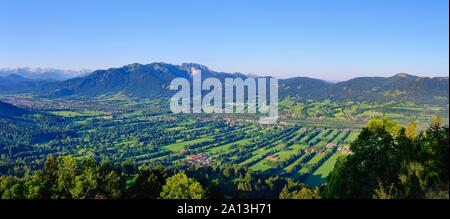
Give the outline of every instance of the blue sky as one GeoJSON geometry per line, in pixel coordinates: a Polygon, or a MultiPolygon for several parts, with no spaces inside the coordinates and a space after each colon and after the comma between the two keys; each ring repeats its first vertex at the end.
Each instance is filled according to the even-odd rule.
{"type": "Polygon", "coordinates": [[[164,62],[178,64],[184,62],[194,62],[206,65],[215,70],[277,76],[282,78],[298,76],[306,76],[331,80],[343,80],[360,76],[390,76],[400,71],[423,76],[444,76],[449,74],[449,21],[448,0],[319,0],[315,1],[285,0],[227,0],[219,1],[207,0],[122,1],[104,0],[76,0],[70,1],[52,0],[0,0],[0,67],[48,67],[68,69],[92,69],[116,67],[132,63],[164,62]]]}

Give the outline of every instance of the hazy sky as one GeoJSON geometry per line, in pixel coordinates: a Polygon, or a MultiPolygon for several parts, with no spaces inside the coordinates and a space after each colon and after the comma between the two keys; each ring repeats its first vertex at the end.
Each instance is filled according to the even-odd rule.
{"type": "Polygon", "coordinates": [[[252,73],[282,77],[305,76],[333,80],[342,80],[359,76],[390,76],[400,71],[423,76],[446,76],[449,72],[449,0],[290,0],[274,0],[270,1],[256,0],[188,0],[141,1],[83,0],[64,1],[58,0],[0,0],[0,67],[48,67],[68,69],[92,69],[116,67],[136,62],[140,63],[163,62],[178,64],[185,62],[193,62],[203,64],[220,71],[252,73]]]}

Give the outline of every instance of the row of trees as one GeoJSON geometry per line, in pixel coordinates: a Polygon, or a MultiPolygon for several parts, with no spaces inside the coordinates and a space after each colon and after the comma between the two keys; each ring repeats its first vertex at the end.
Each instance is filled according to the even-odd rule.
{"type": "Polygon", "coordinates": [[[27,175],[21,178],[13,176],[0,176],[0,196],[4,199],[100,199],[107,198],[111,199],[124,198],[161,198],[165,199],[178,198],[190,199],[191,198],[205,198],[205,190],[199,182],[194,179],[188,177],[185,173],[181,172],[171,174],[166,168],[159,166],[152,168],[145,167],[137,170],[131,165],[125,162],[121,165],[115,165],[108,161],[97,162],[93,159],[88,158],[78,159],[68,156],[57,157],[49,156],[43,169],[36,171],[31,175],[27,175]]]}

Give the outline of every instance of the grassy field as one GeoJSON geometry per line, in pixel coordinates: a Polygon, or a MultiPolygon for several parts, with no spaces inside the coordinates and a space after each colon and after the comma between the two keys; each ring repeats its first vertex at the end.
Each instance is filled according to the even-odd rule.
{"type": "Polygon", "coordinates": [[[107,113],[95,111],[47,111],[50,113],[54,115],[56,115],[64,117],[94,117],[105,116],[109,116],[109,114],[107,113]]]}
{"type": "Polygon", "coordinates": [[[336,152],[321,165],[311,176],[307,177],[305,181],[303,182],[309,186],[317,186],[325,183],[326,182],[326,178],[328,175],[332,170],[337,160],[340,156],[344,156],[339,152],[336,152]]]}
{"type": "Polygon", "coordinates": [[[172,144],[164,146],[163,147],[164,149],[169,150],[174,152],[178,152],[184,148],[186,146],[191,145],[208,141],[210,141],[213,139],[209,138],[201,138],[197,139],[189,141],[182,141],[172,144]]]}
{"type": "Polygon", "coordinates": [[[232,145],[238,145],[240,146],[245,145],[249,143],[251,139],[243,139],[238,141],[237,141],[223,145],[206,150],[207,153],[210,154],[214,154],[222,152],[226,152],[232,145]]]}

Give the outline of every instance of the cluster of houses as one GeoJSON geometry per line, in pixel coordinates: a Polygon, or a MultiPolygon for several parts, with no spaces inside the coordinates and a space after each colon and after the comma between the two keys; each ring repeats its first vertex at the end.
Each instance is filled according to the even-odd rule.
{"type": "Polygon", "coordinates": [[[200,122],[205,122],[218,121],[222,121],[228,125],[229,126],[239,125],[251,123],[251,124],[255,124],[256,122],[256,120],[249,119],[233,118],[226,118],[222,116],[219,116],[209,115],[206,117],[198,118],[197,121],[200,122]]]}
{"type": "Polygon", "coordinates": [[[339,151],[344,154],[348,154],[350,151],[350,145],[346,144],[348,145],[342,145],[338,147],[338,151],[339,151]]]}
{"type": "Polygon", "coordinates": [[[187,163],[191,165],[193,165],[204,166],[209,165],[212,161],[213,160],[204,153],[199,153],[201,154],[196,154],[188,155],[187,158],[187,163]]]}
{"type": "Polygon", "coordinates": [[[10,96],[1,99],[3,101],[13,105],[20,107],[39,109],[57,110],[72,109],[77,108],[80,104],[73,101],[66,101],[60,100],[55,102],[49,101],[38,101],[28,98],[23,98],[10,96]]]}
{"type": "Polygon", "coordinates": [[[310,128],[302,127],[300,130],[304,132],[308,131],[309,129],[310,128]]]}
{"type": "Polygon", "coordinates": [[[282,111],[280,112],[279,113],[279,117],[281,120],[288,119],[292,117],[296,117],[296,113],[292,111],[282,111]]]}
{"type": "Polygon", "coordinates": [[[272,155],[265,157],[269,160],[275,161],[279,160],[278,156],[276,155],[272,155]]]}
{"type": "MultiPolygon", "coordinates": [[[[258,119],[249,119],[231,118],[226,118],[223,120],[227,125],[231,126],[235,125],[248,124],[259,124],[258,119]]],[[[286,128],[289,124],[286,122],[282,122],[278,120],[276,123],[272,124],[268,124],[267,127],[272,128],[280,128],[278,129],[286,128]]]]}
{"type": "Polygon", "coordinates": [[[178,119],[175,117],[158,117],[158,119],[156,120],[161,121],[175,121],[178,119]]]}
{"type": "Polygon", "coordinates": [[[338,147],[337,150],[338,151],[339,151],[344,154],[348,154],[350,151],[350,146],[349,144],[343,145],[337,145],[333,143],[328,143],[326,146],[326,148],[331,148],[338,147]]]}
{"type": "MultiPolygon", "coordinates": [[[[308,154],[315,153],[319,152],[319,149],[316,147],[311,147],[304,149],[304,152],[308,154]]],[[[321,150],[322,153],[324,150],[321,150]]]]}
{"type": "Polygon", "coordinates": [[[348,154],[350,151],[350,146],[349,144],[343,145],[337,145],[333,143],[329,143],[325,145],[325,148],[319,150],[316,146],[313,146],[305,149],[304,152],[307,153],[325,153],[325,149],[332,149],[337,147],[337,151],[341,152],[343,154],[348,154]]]}
{"type": "Polygon", "coordinates": [[[336,147],[336,144],[332,143],[328,143],[325,147],[327,148],[331,148],[336,147]]]}
{"type": "MultiPolygon", "coordinates": [[[[157,115],[158,116],[150,116],[146,117],[146,120],[153,121],[177,121],[177,118],[175,117],[169,117],[157,115]]],[[[114,114],[113,117],[114,119],[114,114]]]]}
{"type": "Polygon", "coordinates": [[[323,121],[325,118],[325,116],[310,116],[310,119],[314,121],[323,121]]]}
{"type": "Polygon", "coordinates": [[[252,121],[252,120],[236,119],[237,118],[230,119],[232,118],[227,118],[225,119],[224,120],[224,121],[228,126],[239,125],[243,123],[251,123],[252,121]]]}

